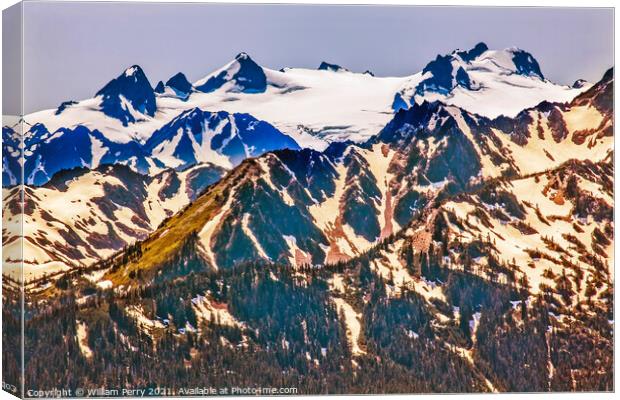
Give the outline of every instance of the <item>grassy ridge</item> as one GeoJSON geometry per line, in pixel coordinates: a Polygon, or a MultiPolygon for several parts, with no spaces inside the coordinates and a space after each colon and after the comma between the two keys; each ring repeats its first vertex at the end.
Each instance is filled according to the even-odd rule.
{"type": "Polygon", "coordinates": [[[141,244],[142,253],[138,258],[130,260],[127,264],[108,272],[102,279],[111,281],[115,285],[126,285],[131,281],[130,274],[140,271],[144,273],[154,272],[159,267],[176,254],[187,237],[194,232],[199,232],[207,222],[217,215],[225,203],[233,187],[241,180],[257,172],[258,165],[254,159],[247,159],[217,183],[209,188],[191,204],[161,224],[153,234],[141,244]]]}

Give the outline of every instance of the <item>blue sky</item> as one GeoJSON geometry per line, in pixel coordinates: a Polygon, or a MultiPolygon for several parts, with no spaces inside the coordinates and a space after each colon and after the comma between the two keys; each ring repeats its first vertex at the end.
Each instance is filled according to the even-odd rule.
{"type": "Polygon", "coordinates": [[[438,54],[471,47],[482,40],[491,48],[519,47],[533,53],[546,77],[555,82],[569,84],[579,78],[596,81],[613,62],[613,10],[588,8],[519,8],[358,6],[166,4],[158,3],[74,3],[32,2],[24,5],[25,112],[55,107],[63,100],[89,98],[109,80],[132,64],[141,64],[153,86],[182,70],[192,82],[226,63],[242,50],[248,53],[260,64],[275,69],[287,66],[316,68],[322,60],[339,64],[354,71],[370,70],[381,76],[400,76],[416,73],[438,54]]]}

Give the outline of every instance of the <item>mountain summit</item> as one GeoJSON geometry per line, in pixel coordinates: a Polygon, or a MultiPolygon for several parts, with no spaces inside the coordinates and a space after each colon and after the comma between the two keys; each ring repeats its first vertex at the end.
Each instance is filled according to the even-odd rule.
{"type": "Polygon", "coordinates": [[[247,53],[242,52],[237,55],[234,60],[229,63],[219,70],[196,82],[194,85],[197,91],[208,93],[222,88],[227,91],[235,92],[254,93],[265,92],[267,85],[267,79],[263,68],[256,63],[247,53]]]}
{"type": "Polygon", "coordinates": [[[439,55],[425,66],[421,73],[415,75],[395,94],[392,105],[393,110],[410,107],[414,102],[420,103],[424,100],[442,100],[459,105],[477,113],[491,117],[496,117],[502,113],[513,115],[523,109],[537,104],[532,93],[536,92],[545,93],[542,99],[555,98],[555,93],[568,88],[553,84],[546,80],[536,59],[527,51],[514,47],[501,50],[490,50],[485,43],[481,42],[468,50],[455,50],[449,54],[439,55]],[[479,108],[475,105],[480,102],[471,100],[482,97],[494,99],[479,108]],[[522,89],[536,89],[526,94],[527,90],[522,89]],[[492,109],[497,108],[497,112],[492,109]]]}
{"type": "Polygon", "coordinates": [[[423,96],[425,92],[434,92],[442,94],[446,94],[453,90],[457,85],[470,90],[476,90],[480,88],[480,84],[473,79],[467,71],[477,71],[484,67],[490,72],[494,70],[500,73],[515,74],[530,77],[536,77],[544,81],[544,77],[537,62],[530,53],[517,48],[512,48],[501,51],[490,51],[485,43],[479,43],[473,48],[466,51],[456,50],[448,55],[438,55],[436,59],[427,64],[422,72],[424,78],[416,88],[416,93],[423,96]]]}
{"type": "Polygon", "coordinates": [[[472,49],[464,51],[456,50],[456,54],[463,60],[467,62],[471,62],[482,54],[489,49],[487,45],[483,42],[479,42],[479,43],[475,45],[472,49]]]}
{"type": "Polygon", "coordinates": [[[108,83],[100,90],[95,94],[102,97],[100,105],[103,112],[110,117],[120,120],[125,127],[129,123],[135,122],[140,119],[140,114],[150,116],[154,116],[156,109],[156,103],[154,91],[149,81],[140,66],[135,65],[125,70],[121,75],[108,83]]]}
{"type": "Polygon", "coordinates": [[[182,97],[186,97],[192,90],[192,86],[183,73],[179,72],[169,79],[166,83],[166,85],[174,90],[176,94],[180,95],[182,97]]]}
{"type": "Polygon", "coordinates": [[[498,66],[503,68],[510,72],[526,76],[536,76],[544,81],[544,76],[537,61],[530,53],[516,47],[513,47],[502,50],[494,51],[489,49],[485,43],[480,42],[471,49],[464,51],[456,50],[452,52],[451,56],[453,60],[461,60],[466,63],[472,63],[476,61],[482,61],[489,60],[498,66]]]}
{"type": "Polygon", "coordinates": [[[188,99],[194,88],[182,72],[179,72],[173,76],[164,83],[163,81],[159,81],[154,90],[154,92],[165,97],[172,97],[177,98],[184,101],[188,99]]]}
{"type": "Polygon", "coordinates": [[[340,66],[336,64],[333,64],[322,61],[318,68],[318,70],[323,70],[335,72],[348,71],[347,69],[340,66]]]}
{"type": "Polygon", "coordinates": [[[145,145],[146,150],[168,167],[183,168],[202,162],[208,162],[228,168],[235,166],[248,157],[255,157],[269,151],[286,148],[293,149],[300,149],[299,145],[291,138],[281,132],[265,121],[258,120],[248,114],[234,114],[223,111],[217,112],[203,111],[199,107],[183,112],[170,122],[154,132],[145,145]]]}

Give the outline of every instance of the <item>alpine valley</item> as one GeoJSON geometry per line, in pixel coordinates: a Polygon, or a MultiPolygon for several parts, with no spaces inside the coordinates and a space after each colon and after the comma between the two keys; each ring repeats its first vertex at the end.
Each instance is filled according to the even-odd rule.
{"type": "MultiPolygon", "coordinates": [[[[295,387],[298,394],[593,391],[613,391],[614,198],[613,69],[603,72],[599,81],[563,86],[547,80],[534,56],[520,49],[491,50],[482,42],[468,50],[456,50],[430,61],[422,71],[406,77],[380,77],[322,61],[316,70],[295,68],[267,69],[242,52],[221,68],[192,83],[182,72],[153,86],[140,66],[131,66],[87,100],[62,102],[57,108],[33,113],[3,127],[3,205],[4,299],[3,318],[9,329],[20,330],[20,282],[25,286],[25,378],[29,387],[108,388],[157,387],[295,387]]],[[[4,360],[18,372],[19,358],[6,350],[4,360]]],[[[5,335],[3,348],[20,346],[5,335]]]]}

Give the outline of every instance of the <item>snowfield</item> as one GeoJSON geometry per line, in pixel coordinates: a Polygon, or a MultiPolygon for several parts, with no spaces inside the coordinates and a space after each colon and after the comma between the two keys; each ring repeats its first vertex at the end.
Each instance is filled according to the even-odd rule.
{"type": "Polygon", "coordinates": [[[375,134],[392,118],[395,96],[398,92],[407,104],[439,100],[488,117],[495,117],[500,115],[513,116],[523,109],[534,106],[542,101],[567,102],[592,85],[588,84],[578,89],[553,83],[540,77],[519,74],[509,57],[514,48],[500,51],[488,50],[472,62],[466,62],[455,55],[454,67],[463,66],[476,85],[471,89],[457,85],[448,93],[432,92],[416,93],[416,88],[423,80],[433,76],[431,72],[419,72],[409,76],[397,77],[382,77],[340,69],[336,71],[295,68],[287,68],[280,71],[262,67],[267,84],[263,92],[245,92],[236,88],[234,77],[239,71],[239,63],[235,60],[194,83],[194,87],[203,86],[208,79],[222,74],[226,83],[207,94],[196,90],[188,96],[172,96],[168,91],[156,94],[157,111],[152,117],[133,109],[127,101],[123,102],[137,122],[124,126],[119,120],[106,115],[100,111],[101,96],[81,101],[68,107],[57,116],[55,109],[31,113],[24,118],[27,124],[43,123],[51,133],[62,127],[73,127],[80,124],[92,129],[98,129],[114,142],[126,143],[132,140],[146,141],[152,133],[184,111],[196,107],[210,111],[225,111],[233,113],[248,113],[258,119],[267,121],[305,147],[322,150],[331,142],[350,140],[361,143],[375,134]]]}

